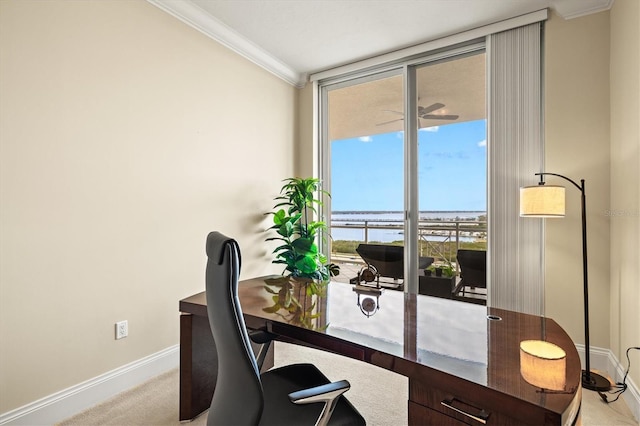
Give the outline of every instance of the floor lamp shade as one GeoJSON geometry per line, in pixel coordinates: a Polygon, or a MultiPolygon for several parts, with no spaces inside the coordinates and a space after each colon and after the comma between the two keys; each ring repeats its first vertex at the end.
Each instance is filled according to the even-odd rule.
{"type": "Polygon", "coordinates": [[[537,185],[535,186],[529,186],[520,188],[520,217],[565,217],[565,187],[554,185],[537,185]]]}
{"type": "Polygon", "coordinates": [[[556,345],[545,341],[535,340],[527,340],[520,343],[520,366],[521,374],[527,382],[537,387],[549,390],[564,390],[566,383],[566,354],[564,350],[556,345]]]}

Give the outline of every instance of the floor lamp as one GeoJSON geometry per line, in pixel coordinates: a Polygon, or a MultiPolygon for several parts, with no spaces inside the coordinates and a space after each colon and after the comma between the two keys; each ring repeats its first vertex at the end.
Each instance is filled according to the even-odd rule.
{"type": "Polygon", "coordinates": [[[536,173],[535,175],[540,176],[540,182],[535,186],[524,187],[520,189],[520,217],[552,218],[565,216],[565,187],[555,185],[545,185],[544,176],[547,175],[559,177],[570,182],[581,191],[582,229],[583,275],[584,307],[585,347],[585,368],[582,372],[582,387],[590,390],[601,391],[608,391],[611,387],[610,382],[604,377],[590,371],[589,320],[587,249],[585,183],[583,178],[580,185],[568,177],[553,173],[536,173]]]}

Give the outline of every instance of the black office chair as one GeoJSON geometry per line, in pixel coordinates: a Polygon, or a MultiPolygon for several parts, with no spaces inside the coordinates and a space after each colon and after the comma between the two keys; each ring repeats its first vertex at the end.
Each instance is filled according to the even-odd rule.
{"type": "Polygon", "coordinates": [[[273,369],[260,374],[250,343],[237,293],[241,258],[239,247],[236,241],[216,232],[212,232],[207,237],[206,250],[208,258],[206,273],[206,295],[208,316],[218,355],[218,371],[215,389],[207,420],[207,426],[218,425],[222,426],[237,425],[248,426],[261,425],[366,425],[364,419],[342,394],[351,386],[346,380],[332,383],[312,364],[295,364],[273,369]]]}
{"type": "Polygon", "coordinates": [[[456,293],[461,291],[463,296],[465,295],[465,288],[470,287],[471,289],[487,287],[486,260],[486,251],[482,250],[469,250],[461,249],[457,251],[457,259],[460,270],[460,274],[461,280],[454,291],[456,293]]]}

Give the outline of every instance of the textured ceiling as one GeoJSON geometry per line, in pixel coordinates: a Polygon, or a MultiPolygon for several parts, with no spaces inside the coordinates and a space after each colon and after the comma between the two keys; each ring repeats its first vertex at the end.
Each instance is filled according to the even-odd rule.
{"type": "Polygon", "coordinates": [[[565,19],[609,9],[614,0],[147,0],[287,80],[296,84],[305,79],[304,75],[371,57],[543,9],[550,8],[565,19]]]}

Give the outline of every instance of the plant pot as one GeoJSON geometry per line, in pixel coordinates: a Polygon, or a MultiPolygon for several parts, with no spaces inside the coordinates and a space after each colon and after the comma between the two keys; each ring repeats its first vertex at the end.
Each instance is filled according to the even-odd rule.
{"type": "Polygon", "coordinates": [[[435,268],[435,274],[437,277],[441,277],[443,272],[441,268],[435,268]]]}

